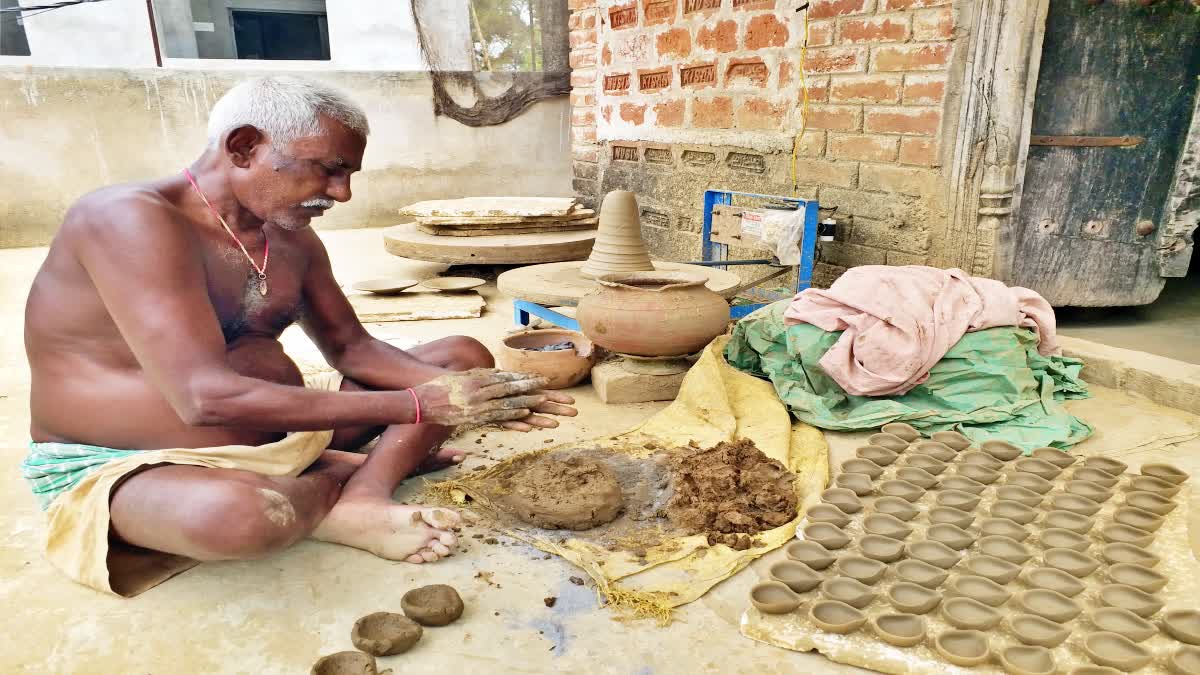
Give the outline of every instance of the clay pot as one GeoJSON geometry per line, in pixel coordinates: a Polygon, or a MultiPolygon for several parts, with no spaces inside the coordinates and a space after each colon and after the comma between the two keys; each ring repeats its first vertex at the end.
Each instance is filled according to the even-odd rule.
{"type": "Polygon", "coordinates": [[[952,449],[942,443],[934,441],[924,441],[915,444],[910,451],[916,454],[924,454],[932,457],[942,462],[951,462],[957,457],[957,453],[952,449]]]}
{"type": "Polygon", "coordinates": [[[771,579],[782,583],[794,592],[799,593],[808,591],[819,585],[822,580],[822,576],[807,565],[796,561],[788,560],[776,563],[769,568],[768,573],[771,579]]]}
{"type": "Polygon", "coordinates": [[[989,517],[982,520],[980,536],[1002,536],[1007,537],[1017,542],[1021,542],[1028,538],[1029,532],[1024,528],[1018,524],[1006,518],[989,517]]]}
{"type": "Polygon", "coordinates": [[[1189,474],[1178,468],[1170,464],[1158,463],[1144,464],[1141,469],[1142,475],[1154,477],[1176,485],[1182,484],[1189,478],[1189,474]]]}
{"type": "Polygon", "coordinates": [[[905,423],[896,422],[883,425],[880,430],[883,433],[887,433],[901,438],[910,443],[919,440],[921,437],[920,433],[913,427],[905,423]]]}
{"type": "Polygon", "coordinates": [[[1102,558],[1111,564],[1127,563],[1147,567],[1155,567],[1160,561],[1159,556],[1127,543],[1113,543],[1101,547],[1100,553],[1102,558]]]}
{"type": "Polygon", "coordinates": [[[856,457],[869,460],[882,467],[888,466],[898,460],[899,454],[881,446],[869,446],[860,447],[856,451],[856,457]]]}
{"type": "Polygon", "coordinates": [[[1125,500],[1125,505],[1140,509],[1163,517],[1176,508],[1176,503],[1171,499],[1154,493],[1141,491],[1135,491],[1126,493],[1125,500]]]}
{"type": "Polygon", "coordinates": [[[963,434],[953,431],[936,432],[931,436],[931,440],[941,443],[956,451],[962,451],[971,446],[971,440],[963,434]]]}
{"type": "Polygon", "coordinates": [[[846,514],[852,514],[862,510],[863,504],[853,492],[849,490],[841,488],[830,488],[821,493],[822,502],[835,506],[846,514]]]}
{"type": "Polygon", "coordinates": [[[813,603],[810,609],[810,617],[814,624],[825,631],[838,634],[844,634],[852,632],[861,627],[867,620],[867,616],[857,609],[840,601],[828,600],[824,600],[813,603]]]}
{"type": "Polygon", "coordinates": [[[1011,675],[1051,675],[1056,672],[1056,664],[1052,652],[1044,647],[1032,646],[1011,646],[1002,650],[999,655],[999,660],[1005,671],[1011,675]]]}
{"type": "Polygon", "coordinates": [[[1083,642],[1084,651],[1094,663],[1115,668],[1122,671],[1131,672],[1147,665],[1152,660],[1152,655],[1149,651],[1126,638],[1118,634],[1109,632],[1096,632],[1087,636],[1083,642]]]}
{"type": "Polygon", "coordinates": [[[1032,588],[1050,590],[1060,593],[1068,597],[1075,597],[1086,589],[1086,585],[1075,577],[1061,570],[1047,567],[1039,567],[1029,570],[1024,576],[1026,583],[1032,588]]]}
{"type": "Polygon", "coordinates": [[[950,663],[964,667],[971,667],[983,664],[989,659],[990,649],[987,637],[984,633],[974,630],[952,630],[941,634],[935,640],[934,645],[937,652],[950,663]]]}
{"type": "Polygon", "coordinates": [[[902,521],[910,521],[921,512],[907,500],[892,496],[887,497],[880,497],[876,499],[873,505],[873,510],[878,513],[890,515],[902,521]]]}
{"type": "Polygon", "coordinates": [[[322,657],[315,663],[310,671],[311,675],[343,675],[347,674],[360,675],[377,675],[376,659],[371,654],[355,651],[342,651],[322,657]]]}
{"type": "Polygon", "coordinates": [[[825,522],[833,525],[839,528],[845,528],[850,522],[850,517],[840,509],[833,505],[829,504],[816,504],[807,509],[805,516],[809,522],[825,522]]]}
{"type": "Polygon", "coordinates": [[[974,522],[975,516],[971,513],[967,512],[951,507],[944,507],[940,506],[930,509],[929,514],[929,521],[934,524],[949,524],[961,528],[967,528],[974,522]]]}
{"type": "Polygon", "coordinates": [[[1009,625],[1017,639],[1025,644],[1051,648],[1055,647],[1065,641],[1070,634],[1070,629],[1036,615],[1019,613],[1011,616],[1009,620],[1009,625]]]}
{"type": "Polygon", "coordinates": [[[1058,592],[1044,589],[1034,589],[1017,594],[1016,602],[1025,612],[1036,615],[1057,623],[1064,623],[1076,617],[1082,612],[1082,608],[1077,602],[1058,592]]]}
{"type": "Polygon", "coordinates": [[[596,240],[588,259],[581,269],[581,275],[592,278],[605,274],[654,270],[641,235],[641,227],[638,203],[633,192],[621,190],[614,190],[605,195],[601,206],[596,240]]]}
{"type": "Polygon", "coordinates": [[[957,597],[944,601],[941,606],[941,614],[948,623],[956,628],[972,630],[989,630],[999,624],[1003,616],[1000,612],[972,598],[957,597]]]}
{"type": "Polygon", "coordinates": [[[947,593],[952,596],[971,598],[991,607],[998,607],[1004,604],[1011,597],[1012,593],[1002,586],[986,578],[972,575],[958,575],[950,583],[947,589],[947,593]]]}
{"type": "Polygon", "coordinates": [[[842,602],[857,609],[862,609],[872,602],[878,594],[868,586],[854,579],[847,577],[834,577],[824,581],[820,586],[821,594],[828,599],[842,602]]]}
{"type": "Polygon", "coordinates": [[[937,606],[942,601],[942,595],[936,591],[908,582],[900,582],[893,585],[887,593],[887,598],[892,605],[901,611],[912,614],[925,614],[937,606]]]}
{"type": "Polygon", "coordinates": [[[1043,530],[1040,536],[1040,542],[1046,548],[1063,548],[1085,553],[1090,548],[1091,540],[1087,537],[1062,528],[1048,528],[1043,530]]]}
{"type": "Polygon", "coordinates": [[[870,624],[877,635],[884,641],[895,646],[904,647],[912,647],[924,641],[926,630],[925,621],[922,617],[903,613],[886,613],[870,619],[870,624]]]}
{"type": "Polygon", "coordinates": [[[1038,476],[1029,473],[1019,472],[1009,474],[1006,480],[1006,485],[1020,486],[1042,495],[1044,495],[1053,489],[1054,484],[1038,476]]]}
{"type": "Polygon", "coordinates": [[[587,377],[594,362],[594,348],[592,342],[581,333],[574,331],[554,329],[524,331],[506,337],[495,355],[498,368],[503,370],[541,376],[551,380],[545,389],[561,389],[574,386],[587,377]],[[575,349],[552,351],[533,351],[529,349],[571,341],[575,349]]]}
{"type": "Polygon", "coordinates": [[[1050,447],[1041,447],[1033,450],[1029,456],[1044,460],[1049,462],[1060,468],[1066,468],[1077,462],[1076,458],[1070,455],[1065,451],[1050,447]]]}
{"type": "Polygon", "coordinates": [[[1151,569],[1137,565],[1125,563],[1119,563],[1111,566],[1107,569],[1107,575],[1113,583],[1127,585],[1146,593],[1154,593],[1162,589],[1168,583],[1168,578],[1151,569]]]}
{"type": "Polygon", "coordinates": [[[887,565],[879,561],[860,556],[845,556],[838,561],[837,568],[841,575],[852,579],[868,586],[874,585],[883,577],[887,569],[887,565]]]}
{"type": "Polygon", "coordinates": [[[1126,609],[1114,607],[1105,607],[1093,611],[1089,618],[1098,630],[1120,634],[1135,642],[1141,642],[1157,634],[1158,630],[1153,624],[1126,609]]]}
{"type": "Polygon", "coordinates": [[[355,647],[365,652],[378,656],[389,656],[402,653],[408,650],[422,638],[423,628],[414,621],[400,614],[385,612],[377,612],[358,618],[353,627],[351,637],[355,647]]]}
{"type": "Polygon", "coordinates": [[[975,495],[979,495],[986,489],[986,485],[975,480],[962,475],[953,475],[942,479],[940,487],[944,489],[964,492],[975,495]]]}
{"type": "Polygon", "coordinates": [[[1163,617],[1163,627],[1166,632],[1179,641],[1195,645],[1200,645],[1200,611],[1194,610],[1173,610],[1165,613],[1163,617]]]}
{"type": "Polygon", "coordinates": [[[1175,675],[1200,675],[1200,649],[1193,647],[1184,646],[1171,655],[1168,660],[1168,670],[1175,675]]]}
{"type": "Polygon", "coordinates": [[[585,296],[578,303],[576,316],[583,333],[597,344],[613,352],[641,356],[675,356],[696,353],[725,331],[729,323],[729,307],[725,300],[705,286],[706,278],[678,272],[638,272],[600,276],[596,289],[585,296]]]}
{"type": "Polygon", "coordinates": [[[1143,618],[1147,618],[1158,612],[1163,606],[1163,602],[1150,594],[1124,584],[1111,584],[1101,587],[1099,594],[1101,605],[1125,609],[1143,618]]]}
{"type": "Polygon", "coordinates": [[[784,614],[795,610],[801,603],[801,598],[785,584],[775,581],[766,581],[755,585],[750,592],[751,603],[761,612],[769,614],[784,614]]]}
{"type": "Polygon", "coordinates": [[[883,468],[869,460],[858,458],[853,458],[843,462],[840,470],[844,473],[857,473],[864,474],[873,479],[878,478],[883,472],[883,468]]]}
{"type": "Polygon", "coordinates": [[[935,589],[945,581],[949,573],[943,569],[918,560],[905,560],[895,565],[896,577],[902,581],[918,585],[930,589],[935,589]]]}
{"type": "Polygon", "coordinates": [[[1100,565],[1100,561],[1082,553],[1068,549],[1057,548],[1059,549],[1047,549],[1043,555],[1044,563],[1048,566],[1061,570],[1078,578],[1084,578],[1096,570],[1100,565]]]}
{"type": "Polygon", "coordinates": [[[909,443],[900,437],[887,433],[877,433],[868,437],[868,444],[888,449],[894,452],[900,453],[904,451],[908,448],[909,443]]]}
{"type": "Polygon", "coordinates": [[[815,570],[823,570],[830,566],[837,559],[831,552],[819,543],[812,541],[797,541],[787,545],[784,549],[786,556],[792,560],[803,563],[815,570]]]}

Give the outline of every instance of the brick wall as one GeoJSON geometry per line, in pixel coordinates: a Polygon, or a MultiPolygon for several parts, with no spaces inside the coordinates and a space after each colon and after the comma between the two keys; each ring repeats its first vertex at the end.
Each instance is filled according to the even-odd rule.
{"type": "MultiPolygon", "coordinates": [[[[665,258],[695,257],[699,250],[698,224],[703,190],[710,187],[792,194],[791,149],[803,122],[799,63],[805,25],[792,0],[570,0],[574,171],[576,193],[591,202],[612,188],[634,189],[643,208],[643,230],[655,253],[665,258]]],[[[818,198],[823,207],[838,206],[839,238],[821,246],[818,276],[825,284],[851,264],[917,264],[926,261],[930,236],[945,226],[945,181],[940,168],[950,110],[946,110],[957,28],[951,0],[816,0],[811,4],[806,70],[810,107],[797,165],[801,196],[818,198]]]]}

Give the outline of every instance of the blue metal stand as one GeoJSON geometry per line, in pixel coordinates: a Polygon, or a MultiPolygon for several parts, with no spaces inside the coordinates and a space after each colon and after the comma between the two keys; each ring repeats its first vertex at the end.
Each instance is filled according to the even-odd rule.
{"type": "Polygon", "coordinates": [[[579,325],[577,320],[573,319],[542,305],[524,300],[513,300],[515,324],[521,326],[529,326],[531,316],[536,316],[552,324],[568,330],[579,331],[579,325]]]}

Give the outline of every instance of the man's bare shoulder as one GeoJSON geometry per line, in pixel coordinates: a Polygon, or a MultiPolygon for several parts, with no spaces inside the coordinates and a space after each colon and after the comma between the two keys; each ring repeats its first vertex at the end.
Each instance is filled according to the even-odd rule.
{"type": "Polygon", "coordinates": [[[66,215],[58,237],[74,242],[103,243],[124,240],[130,237],[141,238],[149,237],[157,241],[185,238],[187,234],[186,221],[181,211],[158,189],[156,184],[142,182],[117,185],[101,188],[85,195],[75,202],[66,215]]]}

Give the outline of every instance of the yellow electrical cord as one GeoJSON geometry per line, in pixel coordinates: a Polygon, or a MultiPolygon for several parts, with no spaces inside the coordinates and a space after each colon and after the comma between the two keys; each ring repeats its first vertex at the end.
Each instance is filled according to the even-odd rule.
{"type": "Polygon", "coordinates": [[[807,129],[807,119],[809,112],[809,94],[806,81],[806,73],[805,66],[807,49],[809,38],[809,10],[807,5],[803,8],[804,18],[804,30],[799,67],[801,90],[801,101],[802,124],[798,135],[794,138],[791,161],[791,174],[793,186],[792,197],[798,196],[798,184],[797,163],[798,151],[807,129]]]}

